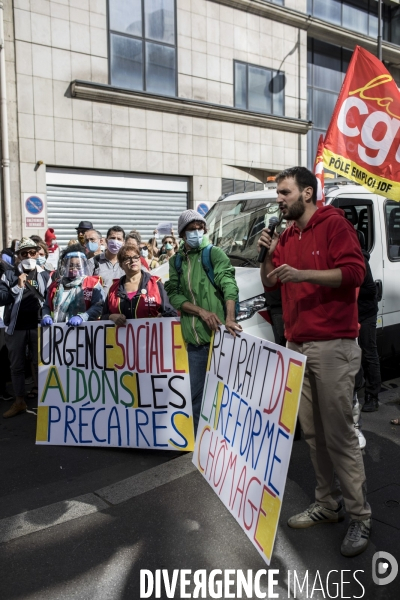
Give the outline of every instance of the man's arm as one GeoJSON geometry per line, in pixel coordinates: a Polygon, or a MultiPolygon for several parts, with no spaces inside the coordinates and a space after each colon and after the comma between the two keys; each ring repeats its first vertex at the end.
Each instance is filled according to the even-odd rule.
{"type": "Polygon", "coordinates": [[[267,249],[267,254],[264,261],[260,265],[260,272],[261,280],[265,288],[266,287],[274,287],[278,281],[277,275],[271,275],[275,268],[272,259],[278,243],[279,237],[277,233],[275,233],[272,239],[269,234],[269,228],[265,228],[262,232],[258,244],[259,251],[263,247],[267,249]]]}
{"type": "Polygon", "coordinates": [[[188,301],[185,301],[181,306],[181,311],[188,313],[186,314],[194,315],[202,319],[206,324],[212,331],[216,331],[222,323],[216,314],[206,310],[200,307],[195,305],[188,301]]]}
{"type": "Polygon", "coordinates": [[[342,272],[340,268],[325,270],[298,270],[286,264],[284,264],[268,273],[267,280],[272,278],[279,279],[283,283],[293,282],[294,283],[299,283],[304,282],[329,287],[336,288],[340,287],[342,280],[342,272]]]}

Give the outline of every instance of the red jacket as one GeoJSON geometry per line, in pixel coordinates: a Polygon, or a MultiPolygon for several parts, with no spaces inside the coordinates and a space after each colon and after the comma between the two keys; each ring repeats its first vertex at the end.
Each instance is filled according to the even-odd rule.
{"type": "Polygon", "coordinates": [[[130,301],[125,290],[125,275],[120,279],[114,280],[109,290],[108,295],[104,303],[102,319],[108,319],[110,314],[124,314],[128,319],[156,317],[160,314],[165,317],[173,317],[177,316],[177,311],[171,306],[161,280],[156,276],[152,276],[147,272],[142,272],[142,276],[140,292],[130,301]]]}
{"type": "MultiPolygon", "coordinates": [[[[86,310],[87,310],[92,306],[93,300],[93,290],[96,288],[101,289],[102,285],[101,282],[101,278],[97,276],[87,276],[83,279],[82,286],[83,291],[86,310]]],[[[47,304],[52,312],[54,311],[54,307],[53,303],[55,295],[60,283],[60,279],[52,282],[48,288],[47,295],[47,304]]]]}
{"type": "Polygon", "coordinates": [[[291,283],[281,284],[285,336],[288,341],[298,343],[346,338],[356,338],[358,334],[358,313],[356,295],[356,288],[362,284],[365,276],[365,265],[359,242],[353,226],[343,215],[343,211],[329,205],[320,208],[315,212],[302,232],[295,223],[282,234],[273,256],[273,262],[276,267],[287,264],[299,270],[324,270],[340,268],[342,272],[342,284],[338,289],[306,283],[291,283]]]}

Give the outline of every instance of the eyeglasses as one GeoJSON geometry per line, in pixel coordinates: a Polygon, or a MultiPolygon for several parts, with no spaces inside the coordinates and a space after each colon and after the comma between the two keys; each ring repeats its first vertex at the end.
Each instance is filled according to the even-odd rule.
{"type": "Polygon", "coordinates": [[[22,251],[20,253],[21,258],[27,258],[28,256],[33,257],[35,257],[38,252],[37,250],[33,249],[30,250],[22,251]]]}
{"type": "Polygon", "coordinates": [[[132,257],[126,257],[123,262],[125,264],[131,263],[132,262],[136,262],[140,261],[140,257],[139,256],[136,256],[132,257]]]}

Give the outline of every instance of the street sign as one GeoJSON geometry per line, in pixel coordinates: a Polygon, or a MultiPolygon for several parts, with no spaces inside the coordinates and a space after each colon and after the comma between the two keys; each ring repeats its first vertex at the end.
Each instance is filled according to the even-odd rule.
{"type": "Polygon", "coordinates": [[[25,194],[24,197],[25,223],[25,228],[45,228],[45,196],[40,194],[25,194]]]}
{"type": "Polygon", "coordinates": [[[208,205],[204,203],[200,203],[197,208],[197,212],[203,217],[208,213],[209,209],[208,205]]]}

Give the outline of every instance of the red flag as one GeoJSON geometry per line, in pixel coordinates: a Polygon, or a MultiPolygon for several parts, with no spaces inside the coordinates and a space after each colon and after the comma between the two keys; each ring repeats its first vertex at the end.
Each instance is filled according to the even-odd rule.
{"type": "Polygon", "coordinates": [[[351,60],[325,137],[323,154],[324,166],[333,171],[364,186],[371,191],[398,201],[400,197],[400,92],[392,77],[380,60],[364,49],[357,45],[351,60]]]}
{"type": "Polygon", "coordinates": [[[314,166],[314,173],[317,179],[318,184],[317,195],[317,201],[316,203],[318,207],[325,205],[324,184],[324,170],[323,157],[324,143],[323,136],[321,133],[318,143],[317,151],[314,166]]]}

